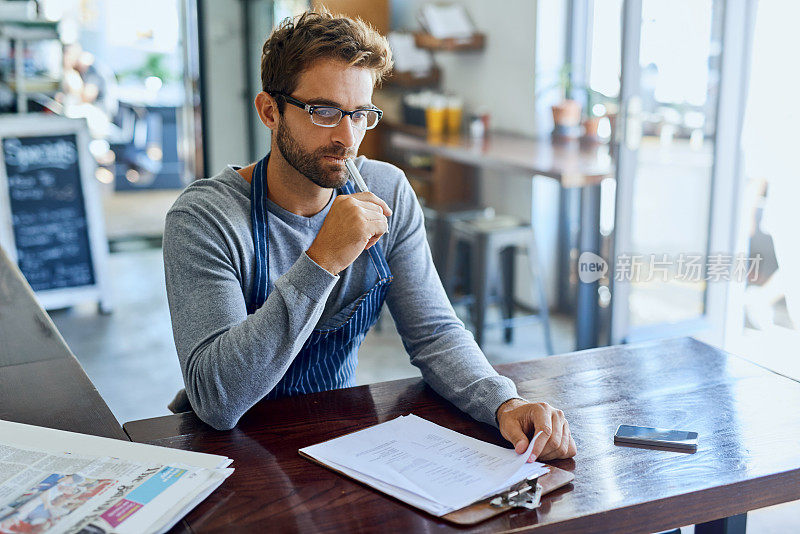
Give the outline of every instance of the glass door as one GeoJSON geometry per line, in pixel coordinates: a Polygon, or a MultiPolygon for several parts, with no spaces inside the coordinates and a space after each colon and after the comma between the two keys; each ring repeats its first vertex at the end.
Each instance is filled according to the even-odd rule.
{"type": "Polygon", "coordinates": [[[622,62],[620,92],[622,109],[617,125],[617,187],[612,259],[610,343],[617,343],[683,335],[703,335],[712,340],[721,340],[726,295],[732,281],[754,267],[746,258],[733,256],[733,218],[738,180],[739,134],[741,127],[742,53],[745,12],[741,7],[722,0],[629,0],[623,4],[622,62]]]}

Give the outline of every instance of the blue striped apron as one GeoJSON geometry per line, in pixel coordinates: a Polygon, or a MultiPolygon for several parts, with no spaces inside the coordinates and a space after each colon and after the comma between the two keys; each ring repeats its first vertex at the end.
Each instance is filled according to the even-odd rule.
{"type": "MultiPolygon", "coordinates": [[[[270,399],[354,386],[358,350],[370,327],[376,322],[392,278],[379,241],[367,251],[378,274],[378,281],[350,305],[352,311],[341,323],[331,328],[313,330],[279,382],[264,398],[270,399]]],[[[251,294],[250,315],[262,306],[266,299],[269,280],[269,256],[267,202],[267,181],[266,174],[268,155],[256,164],[251,181],[251,214],[255,252],[255,278],[251,294]]],[[[340,194],[351,194],[356,192],[348,181],[338,190],[340,194]]]]}

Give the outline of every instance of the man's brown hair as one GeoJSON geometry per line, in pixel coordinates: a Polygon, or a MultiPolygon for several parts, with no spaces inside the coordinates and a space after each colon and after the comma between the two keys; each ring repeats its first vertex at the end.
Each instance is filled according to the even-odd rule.
{"type": "MultiPolygon", "coordinates": [[[[387,40],[365,21],[332,14],[326,10],[308,11],[294,18],[286,18],[272,33],[263,45],[261,60],[261,74],[262,90],[273,95],[277,93],[291,94],[296,88],[301,73],[316,61],[322,59],[332,59],[341,61],[349,65],[368,69],[372,72],[374,84],[379,84],[392,68],[391,51],[387,40]]],[[[285,104],[284,99],[278,99],[279,110],[282,114],[285,104]]]]}

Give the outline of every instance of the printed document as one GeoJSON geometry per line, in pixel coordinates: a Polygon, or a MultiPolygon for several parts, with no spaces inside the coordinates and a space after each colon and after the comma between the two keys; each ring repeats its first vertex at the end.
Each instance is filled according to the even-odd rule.
{"type": "Polygon", "coordinates": [[[520,456],[512,449],[508,449],[478,440],[440,426],[414,415],[408,415],[322,443],[301,449],[301,452],[319,462],[434,515],[440,516],[496,494],[529,477],[544,475],[549,469],[539,462],[526,463],[534,444],[532,439],[526,452],[520,456]]]}

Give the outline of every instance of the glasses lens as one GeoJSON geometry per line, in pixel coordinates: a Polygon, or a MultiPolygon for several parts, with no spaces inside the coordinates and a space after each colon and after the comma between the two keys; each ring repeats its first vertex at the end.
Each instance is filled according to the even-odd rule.
{"type": "Polygon", "coordinates": [[[366,113],[365,128],[368,129],[374,128],[377,124],[380,118],[380,114],[376,111],[368,110],[366,113]]]}
{"type": "Polygon", "coordinates": [[[342,115],[341,111],[339,109],[332,107],[316,107],[311,115],[312,121],[315,124],[322,126],[334,126],[338,124],[341,119],[342,115]]]}
{"type": "Polygon", "coordinates": [[[354,126],[360,129],[370,129],[375,127],[380,117],[379,113],[373,110],[360,110],[355,112],[351,116],[354,126]]]}

